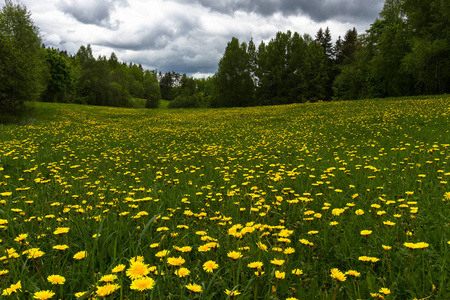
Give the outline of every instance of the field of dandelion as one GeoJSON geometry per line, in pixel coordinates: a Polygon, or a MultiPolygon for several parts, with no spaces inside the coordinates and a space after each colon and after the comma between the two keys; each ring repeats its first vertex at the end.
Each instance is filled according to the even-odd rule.
{"type": "Polygon", "coordinates": [[[450,96],[429,98],[373,100],[302,104],[284,106],[209,110],[140,110],[41,103],[34,103],[38,117],[29,125],[0,125],[0,289],[4,299],[195,299],[444,299],[450,294],[450,96]]]}

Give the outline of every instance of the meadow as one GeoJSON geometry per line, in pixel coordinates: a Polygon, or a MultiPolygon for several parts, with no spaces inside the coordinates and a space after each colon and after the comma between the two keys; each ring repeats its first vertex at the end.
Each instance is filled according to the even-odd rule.
{"type": "Polygon", "coordinates": [[[293,105],[227,109],[155,110],[115,108],[32,102],[37,114],[27,125],[0,125],[0,286],[2,299],[348,299],[446,299],[450,293],[450,96],[311,103],[293,105]]]}

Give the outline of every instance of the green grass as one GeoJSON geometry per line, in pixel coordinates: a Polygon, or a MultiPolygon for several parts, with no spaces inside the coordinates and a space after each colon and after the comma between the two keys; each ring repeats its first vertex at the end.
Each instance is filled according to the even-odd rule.
{"type": "Polygon", "coordinates": [[[228,299],[225,290],[240,292],[234,299],[371,299],[375,297],[389,299],[445,299],[450,292],[449,264],[450,218],[450,98],[446,96],[312,103],[281,106],[225,109],[153,110],[98,107],[67,104],[31,103],[35,114],[22,125],[0,125],[0,287],[5,294],[20,281],[22,289],[11,293],[17,299],[31,299],[38,290],[54,291],[56,299],[75,299],[76,292],[99,297],[107,284],[101,277],[110,274],[118,275],[110,289],[112,299],[228,299]],[[144,261],[143,271],[155,282],[153,288],[141,292],[133,289],[131,265],[135,259],[144,261]],[[65,279],[63,286],[54,286],[48,280],[49,275],[62,275],[65,279]],[[204,271],[204,263],[214,261],[219,266],[211,272],[204,271]],[[191,272],[183,278],[174,273],[183,266],[191,272]],[[263,263],[258,274],[248,265],[253,262],[263,263]],[[185,286],[192,283],[201,287],[202,292],[193,292],[185,286]],[[423,249],[410,249],[406,243],[422,243],[423,249]],[[86,250],[87,256],[79,261],[73,255],[86,250]],[[235,260],[227,255],[236,250],[243,256],[235,260]],[[113,273],[113,269],[122,263],[126,268],[121,272],[113,273]],[[55,245],[68,245],[66,250],[56,250],[55,245]],[[170,265],[174,258],[179,258],[180,266],[170,265]],[[59,233],[56,228],[69,228],[67,233],[59,233]],[[365,256],[375,258],[372,262],[363,261],[365,256]],[[23,251],[31,249],[35,256],[23,251]]]}
{"type": "Polygon", "coordinates": [[[164,109],[168,108],[168,104],[171,102],[168,100],[160,100],[160,104],[159,107],[160,109],[164,109]]]}

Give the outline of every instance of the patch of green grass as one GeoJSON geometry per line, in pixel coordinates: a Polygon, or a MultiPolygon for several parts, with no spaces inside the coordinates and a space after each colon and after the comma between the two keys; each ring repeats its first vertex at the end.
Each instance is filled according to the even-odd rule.
{"type": "Polygon", "coordinates": [[[162,109],[167,109],[170,102],[169,100],[160,100],[160,103],[159,108],[162,109]]]}

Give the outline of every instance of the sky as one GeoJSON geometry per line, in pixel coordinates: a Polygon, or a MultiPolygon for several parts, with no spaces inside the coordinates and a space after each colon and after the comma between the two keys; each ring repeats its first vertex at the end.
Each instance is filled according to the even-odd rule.
{"type": "Polygon", "coordinates": [[[376,19],[383,6],[384,0],[38,0],[20,0],[31,12],[34,23],[39,27],[39,31],[46,46],[65,50],[74,55],[82,45],[91,44],[95,58],[102,54],[108,58],[113,51],[121,61],[130,62],[143,65],[144,69],[157,70],[162,72],[173,71],[195,77],[204,77],[214,74],[223,55],[227,44],[234,36],[241,42],[248,42],[252,37],[257,47],[261,41],[267,42],[279,32],[291,31],[314,36],[319,29],[329,27],[333,40],[345,35],[346,31],[355,27],[359,33],[364,33],[376,19]]]}

